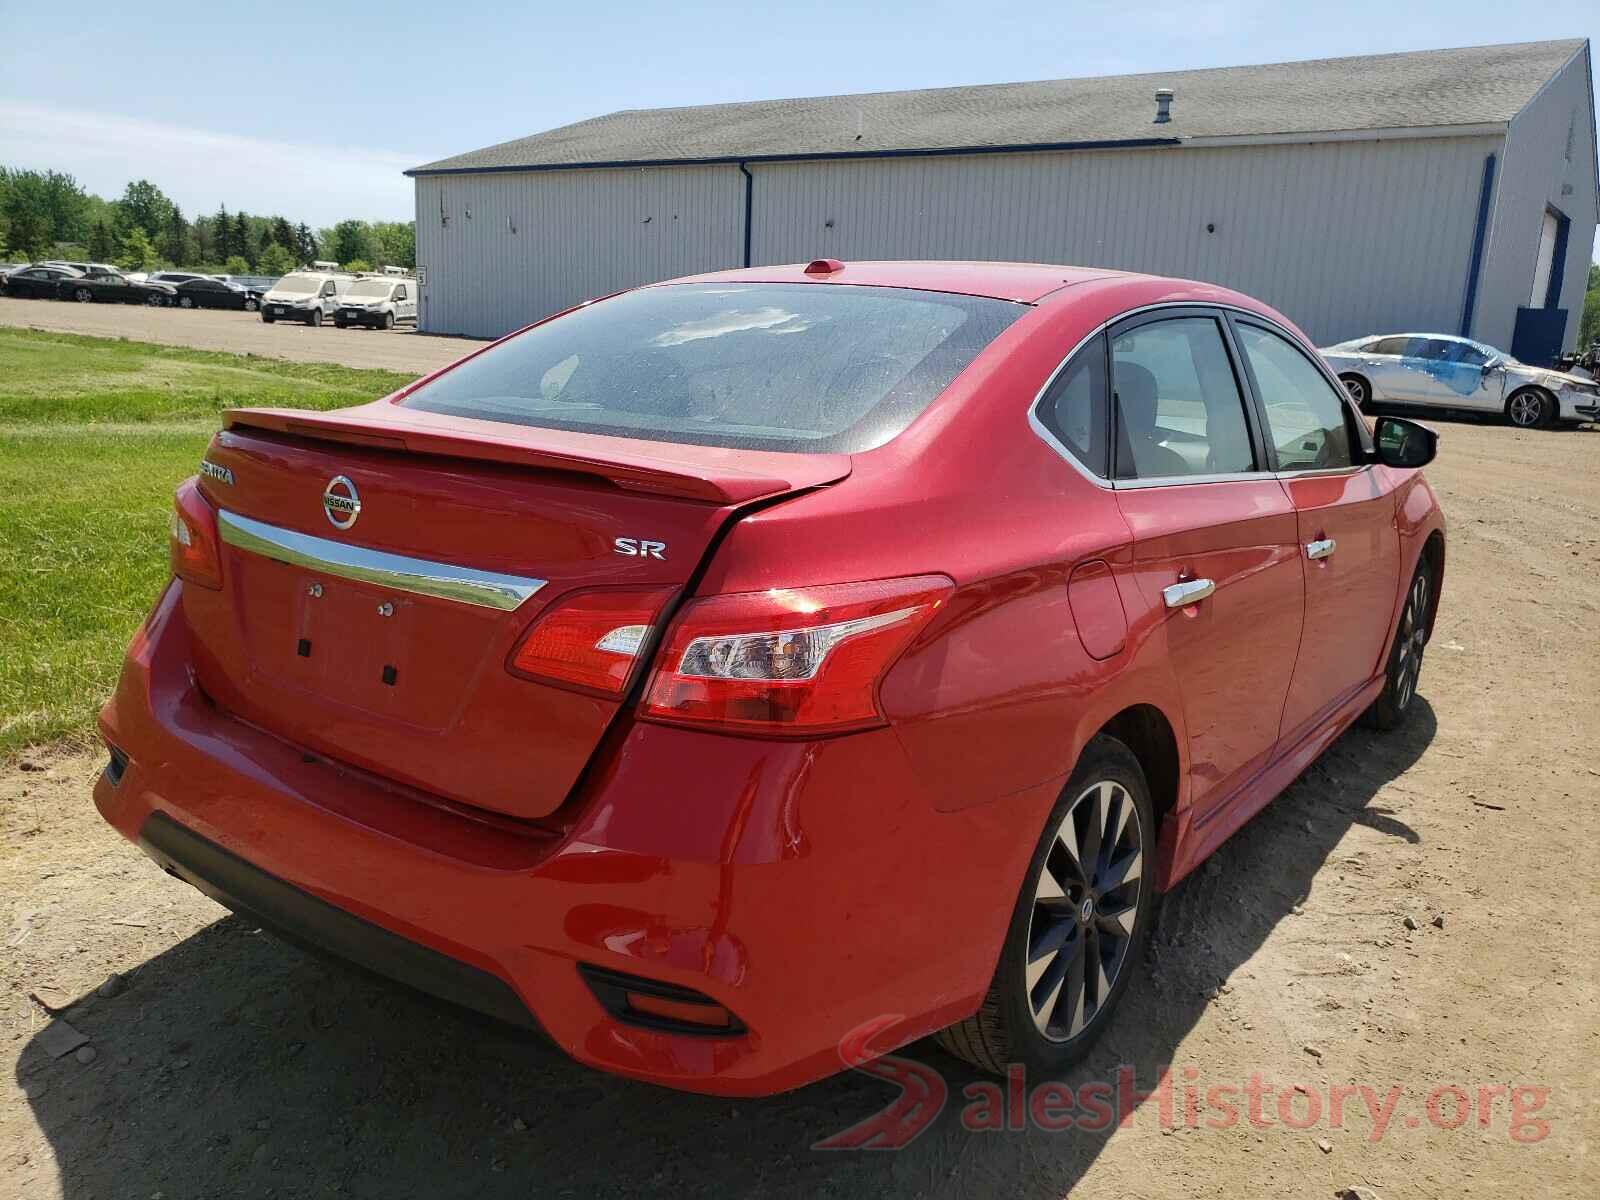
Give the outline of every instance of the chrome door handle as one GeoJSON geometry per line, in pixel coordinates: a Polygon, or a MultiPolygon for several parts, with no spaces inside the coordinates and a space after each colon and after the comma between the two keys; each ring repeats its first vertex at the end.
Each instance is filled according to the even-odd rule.
{"type": "Polygon", "coordinates": [[[1307,543],[1304,547],[1307,558],[1313,560],[1323,559],[1332,555],[1336,548],[1336,542],[1333,538],[1317,539],[1307,543]]]}
{"type": "Polygon", "coordinates": [[[1203,578],[1177,582],[1164,588],[1162,594],[1167,608],[1183,608],[1211,596],[1214,592],[1215,586],[1212,580],[1203,578]]]}

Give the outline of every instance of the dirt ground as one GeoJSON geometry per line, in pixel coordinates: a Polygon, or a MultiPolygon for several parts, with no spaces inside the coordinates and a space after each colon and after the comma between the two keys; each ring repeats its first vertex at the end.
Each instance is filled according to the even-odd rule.
{"type": "Polygon", "coordinates": [[[254,354],[304,362],[331,362],[351,367],[422,373],[444,366],[482,344],[476,340],[422,335],[405,326],[390,330],[338,329],[330,323],[317,328],[287,322],[263,323],[258,314],[215,310],[186,310],[112,304],[90,304],[0,297],[0,325],[143,341],[208,350],[254,354]]]}
{"type": "Polygon", "coordinates": [[[1442,614],[1423,671],[1420,709],[1400,734],[1352,731],[1165,902],[1152,950],[1114,1027],[1073,1082],[1113,1079],[1124,1064],[1144,1091],[1171,1065],[1172,1118],[1151,1098],[1112,1132],[971,1131],[963,1119],[974,1074],[926,1041],[904,1051],[946,1078],[950,1096],[938,1121],[899,1152],[815,1151],[811,1145],[880,1109],[896,1095],[884,1082],[851,1072],[777,1099],[737,1102],[680,1095],[589,1072],[560,1055],[286,948],[159,871],[97,819],[89,797],[97,754],[38,755],[0,781],[1,980],[0,1195],[23,1197],[581,1196],[652,1190],[727,1195],[1323,1196],[1358,1186],[1379,1197],[1594,1194],[1600,1129],[1599,706],[1600,430],[1534,432],[1443,421],[1443,457],[1431,470],[1451,527],[1442,614]],[[1182,1088],[1247,1087],[1253,1075],[1271,1088],[1260,1119],[1228,1122],[1208,1101],[1189,1128],[1182,1088]],[[56,1058],[51,1008],[89,1041],[56,1058]],[[1381,1120],[1356,1098],[1331,1118],[1334,1088],[1371,1088],[1381,1120]]]}

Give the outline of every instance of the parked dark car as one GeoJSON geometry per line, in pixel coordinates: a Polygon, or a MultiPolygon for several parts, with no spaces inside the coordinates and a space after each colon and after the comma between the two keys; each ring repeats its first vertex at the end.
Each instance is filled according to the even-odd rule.
{"type": "Polygon", "coordinates": [[[188,280],[176,285],[176,303],[180,308],[210,308],[255,311],[259,308],[260,293],[234,283],[201,277],[188,280]]]}
{"type": "Polygon", "coordinates": [[[119,275],[123,273],[117,268],[109,264],[84,262],[65,260],[44,260],[40,265],[52,267],[66,267],[88,276],[119,275]]]}
{"type": "Polygon", "coordinates": [[[73,268],[36,265],[32,265],[12,271],[0,283],[6,296],[20,298],[52,299],[58,296],[58,285],[63,281],[87,278],[73,268]]]}
{"type": "Polygon", "coordinates": [[[82,303],[105,302],[159,306],[172,304],[175,292],[171,285],[133,281],[119,273],[114,272],[83,275],[77,278],[58,280],[56,284],[56,298],[74,300],[82,303]]]}

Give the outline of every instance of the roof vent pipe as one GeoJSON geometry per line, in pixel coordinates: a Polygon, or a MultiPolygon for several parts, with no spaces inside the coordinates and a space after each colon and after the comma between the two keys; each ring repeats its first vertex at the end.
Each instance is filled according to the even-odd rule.
{"type": "Polygon", "coordinates": [[[1153,123],[1167,123],[1171,121],[1170,108],[1174,94],[1172,90],[1167,88],[1156,89],[1155,96],[1157,108],[1153,123]]]}

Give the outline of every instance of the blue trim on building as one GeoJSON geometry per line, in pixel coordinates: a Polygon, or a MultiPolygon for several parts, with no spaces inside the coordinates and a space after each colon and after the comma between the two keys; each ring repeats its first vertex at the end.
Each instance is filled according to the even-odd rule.
{"type": "Polygon", "coordinates": [[[743,262],[743,266],[748,269],[752,264],[753,177],[745,162],[741,161],[737,166],[744,178],[743,262]]]}
{"type": "Polygon", "coordinates": [[[1485,159],[1472,249],[1466,286],[1464,303],[1459,335],[1463,337],[1470,337],[1490,216],[1497,159],[1496,153],[1489,153],[1485,159]]]}

